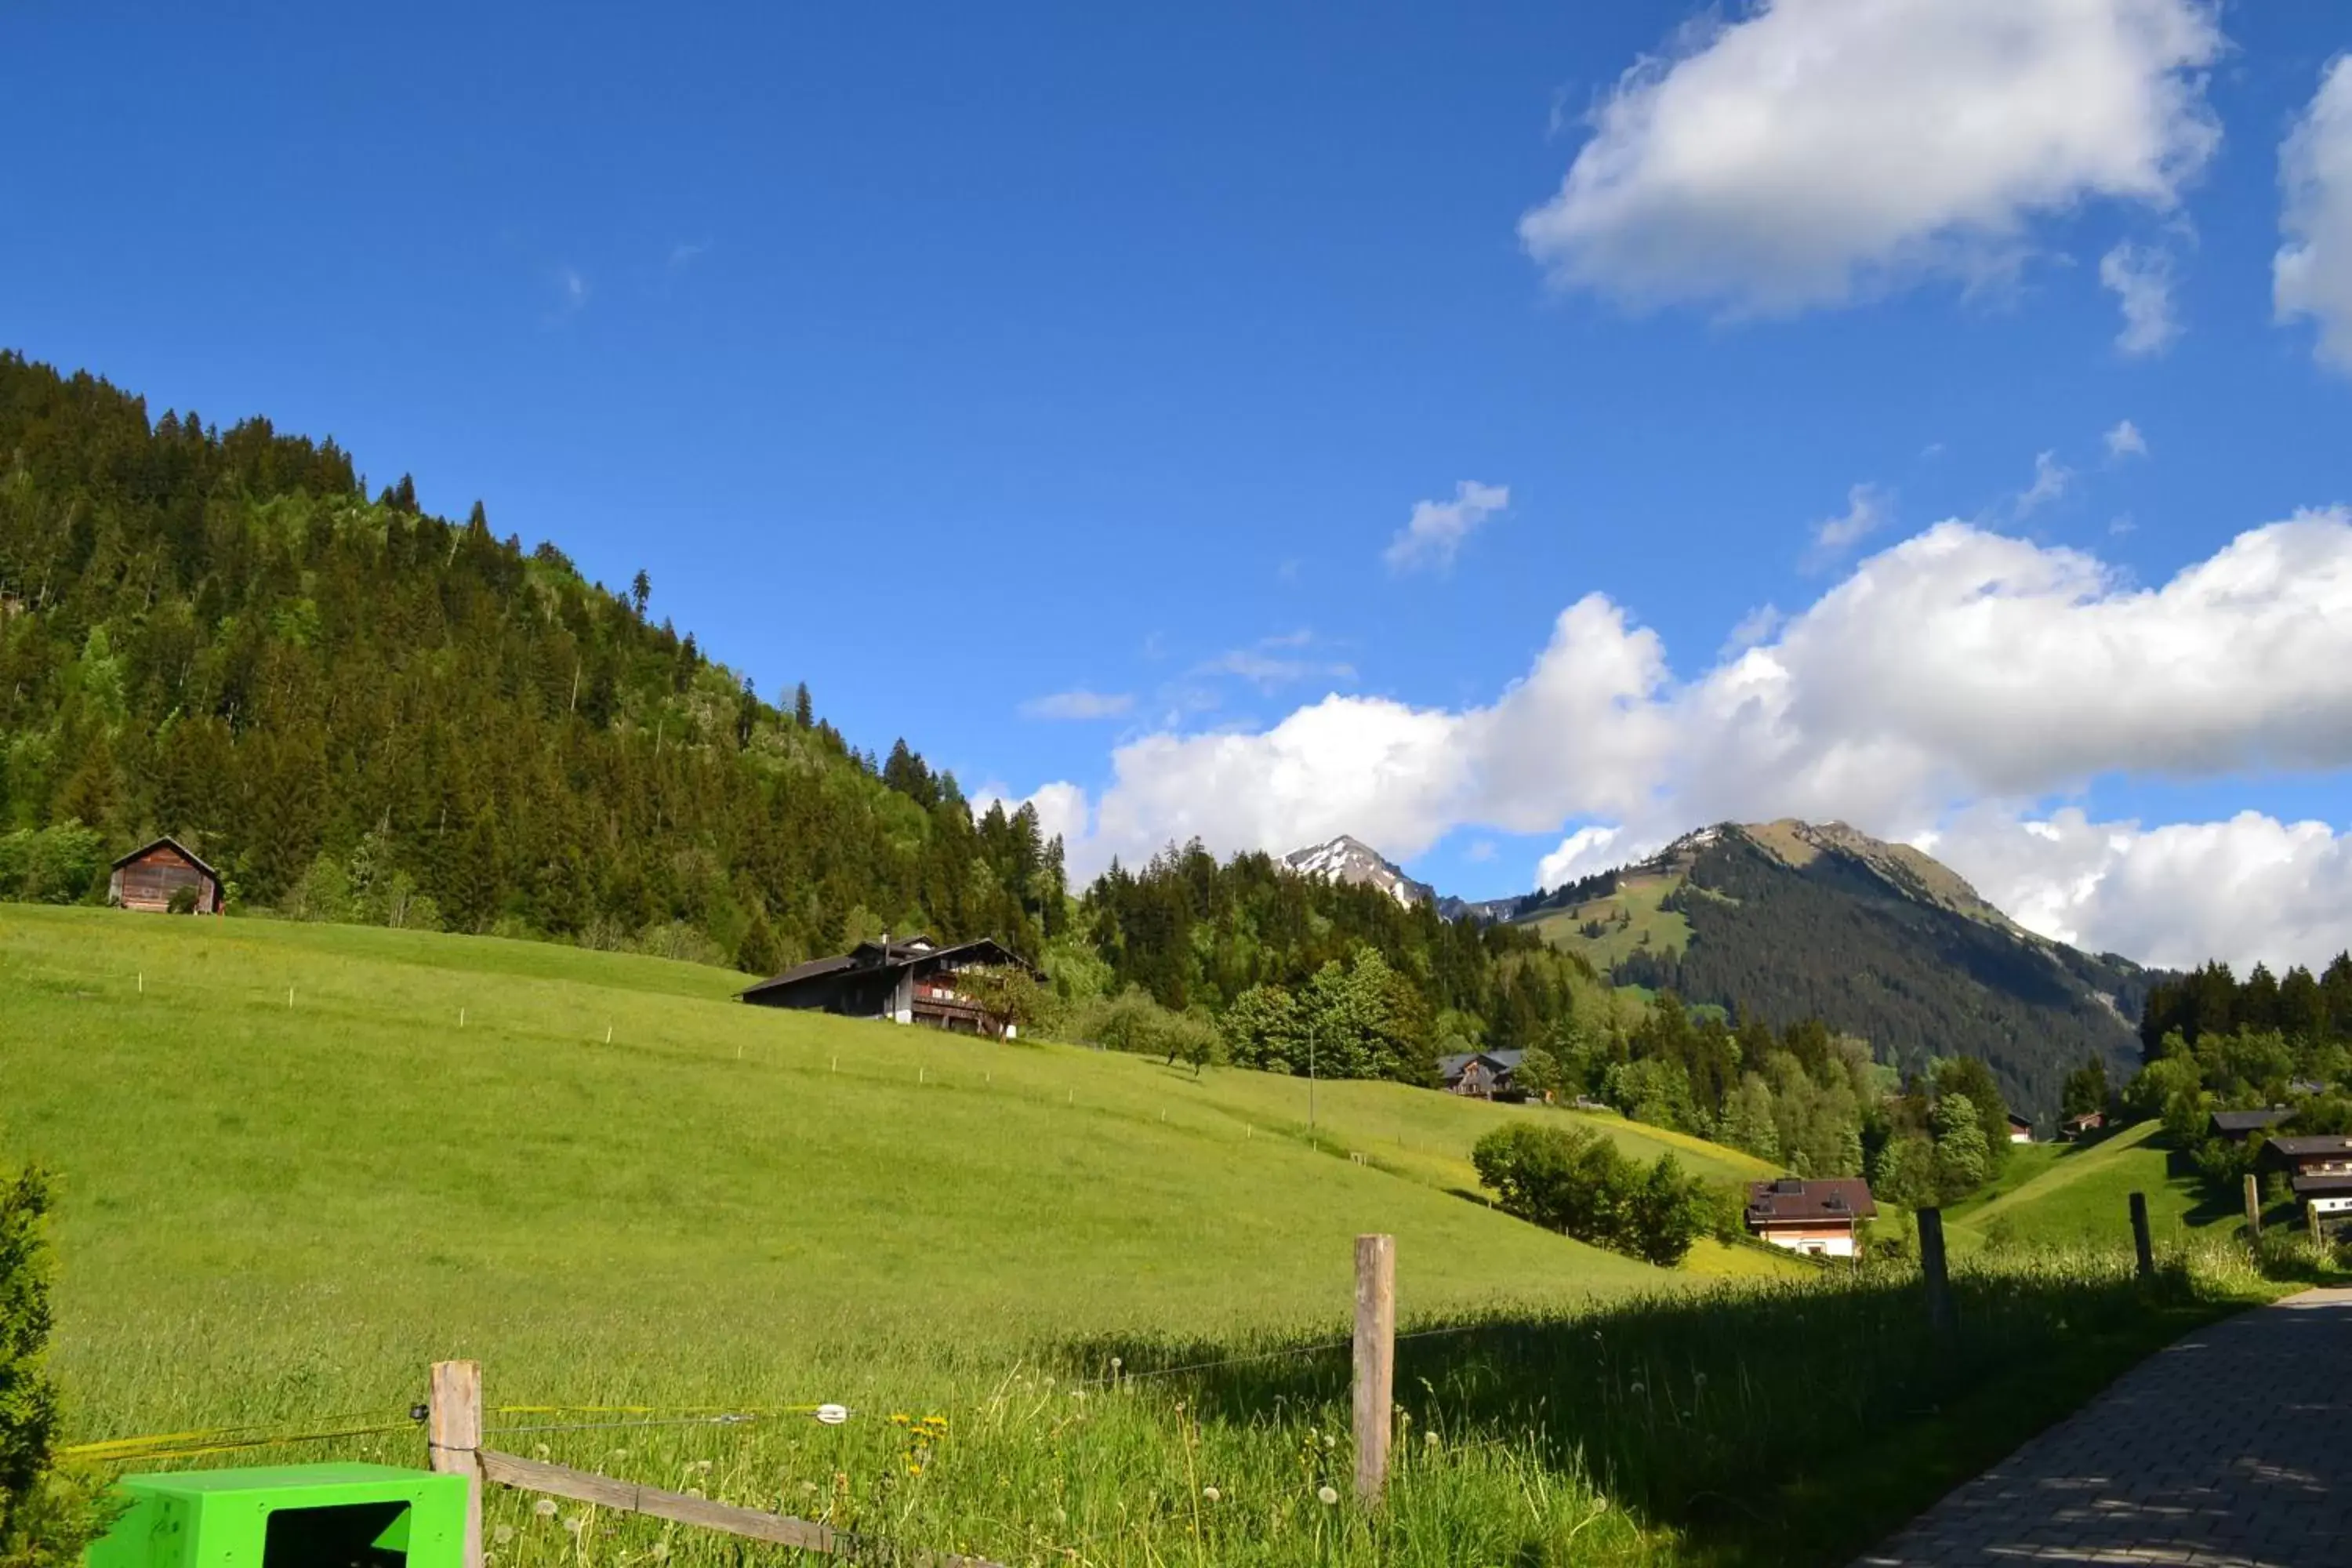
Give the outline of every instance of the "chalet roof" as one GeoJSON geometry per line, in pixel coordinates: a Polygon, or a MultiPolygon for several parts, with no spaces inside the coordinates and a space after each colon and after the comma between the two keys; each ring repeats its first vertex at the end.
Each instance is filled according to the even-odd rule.
{"type": "Polygon", "coordinates": [[[2294,1114],[2293,1109],[2286,1107],[2270,1107],[2257,1110],[2218,1110],[2211,1113],[2210,1123],[2218,1131],[2227,1133],[2239,1133],[2263,1131],[2285,1120],[2294,1114]]]}
{"type": "Polygon", "coordinates": [[[2011,1110],[2006,1113],[2008,1122],[2011,1126],[2031,1130],[2033,1124],[2032,1119],[2014,1110],[2011,1110]]]}
{"type": "Polygon", "coordinates": [[[199,871],[217,882],[219,879],[217,872],[185,846],[171,836],[166,835],[149,841],[112,861],[112,868],[119,869],[147,856],[158,848],[170,848],[199,871]]]}
{"type": "Polygon", "coordinates": [[[1875,1215],[1877,1207],[1865,1181],[1859,1178],[1802,1179],[1791,1176],[1750,1184],[1746,1215],[1751,1223],[1867,1219],[1875,1215]]]}
{"type": "Polygon", "coordinates": [[[2294,1176],[2291,1182],[2292,1190],[2299,1196],[2330,1194],[2352,1194],[2352,1173],[2322,1173],[2294,1176]]]}
{"type": "Polygon", "coordinates": [[[886,973],[903,970],[921,963],[956,959],[991,964],[1023,963],[995,940],[984,938],[946,947],[936,946],[925,936],[900,942],[870,942],[862,943],[846,954],[811,960],[737,993],[739,998],[765,994],[819,978],[850,971],[886,973]]]}
{"type": "Polygon", "coordinates": [[[1446,1055],[1439,1058],[1438,1065],[1442,1078],[1448,1082],[1458,1080],[1473,1062],[1485,1061],[1496,1071],[1515,1072],[1524,1060],[1525,1051],[1520,1049],[1500,1049],[1496,1050],[1446,1055]]]}
{"type": "Polygon", "coordinates": [[[2334,1134],[2275,1137],[2269,1140],[2270,1147],[2280,1154],[2291,1158],[2326,1156],[2352,1156],[2352,1136],[2334,1134]]]}

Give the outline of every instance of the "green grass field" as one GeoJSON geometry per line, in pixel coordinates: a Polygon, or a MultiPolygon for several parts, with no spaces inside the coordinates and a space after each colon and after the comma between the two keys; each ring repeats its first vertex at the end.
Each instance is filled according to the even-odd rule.
{"type": "Polygon", "coordinates": [[[9,1149],[62,1170],[64,1364],[100,1425],[193,1420],[222,1382],[301,1381],[311,1347],[331,1345],[349,1371],[405,1387],[427,1354],[465,1348],[518,1397],[579,1397],[552,1382],[585,1352],[623,1364],[690,1332],[719,1397],[730,1371],[792,1343],[796,1357],[911,1331],[955,1359],[985,1346],[1009,1363],[1051,1335],[1141,1327],[1188,1333],[1339,1322],[1348,1303],[1350,1237],[1366,1229],[1395,1232],[1407,1313],[1658,1289],[1676,1277],[1538,1231],[1443,1190],[1473,1187],[1468,1143],[1507,1110],[1389,1085],[1320,1084],[1311,1145],[1304,1081],[1214,1070],[1201,1079],[1148,1060],[1059,1046],[1003,1047],[924,1031],[740,1006],[722,971],[538,944],[289,923],[166,921],[99,911],[0,909],[0,1090],[9,1149]]]}
{"type": "MultiPolygon", "coordinates": [[[[496,1447],[800,1514],[921,1549],[968,1549],[1017,1563],[1806,1563],[1857,1547],[2079,1393],[2214,1307],[2200,1296],[2145,1314],[2107,1261],[1998,1283],[1961,1358],[1927,1354],[1914,1283],[1851,1281],[1749,1248],[1709,1247],[1666,1272],[1535,1230],[1477,1202],[1468,1148],[1507,1117],[1590,1121],[1637,1156],[1666,1148],[1718,1179],[1765,1173],[1748,1157],[1647,1127],[1365,1082],[1317,1085],[1311,1134],[1305,1082],[1047,1045],[1011,1045],[739,1005],[724,972],[541,944],[254,921],[205,921],[0,905],[0,1159],[37,1158],[61,1173],[57,1354],[74,1438],[346,1418],[391,1430],[241,1457],[422,1458],[421,1436],[403,1420],[433,1358],[483,1361],[496,1447]],[[1373,1229],[1398,1236],[1405,1441],[1384,1509],[1346,1504],[1346,1363],[1351,1237],[1373,1229]],[[1922,1447],[1916,1416],[1998,1370],[2020,1390],[1922,1447]],[[1709,1513],[1730,1484],[1760,1485],[1749,1514],[1709,1513]],[[921,1445],[892,1415],[934,1415],[949,1435],[921,1445]],[[753,1412],[748,1425],[685,1421],[690,1405],[753,1412]],[[837,1428],[794,1411],[824,1400],[857,1412],[837,1428]],[[1847,1319],[1832,1365],[1800,1354],[1847,1319]],[[1832,1472],[1853,1503],[1824,1512],[1815,1488],[1832,1472]],[[2074,1329],[2096,1319],[2119,1325],[2094,1352],[2074,1329]]],[[[709,1537],[493,1491],[491,1568],[737,1568],[742,1556],[709,1537]]]]}
{"type": "Polygon", "coordinates": [[[2000,1244],[2076,1246],[2090,1244],[2126,1247],[2130,1244],[2128,1194],[2136,1190],[2147,1195],[2152,1236],[2161,1244],[2217,1225],[2233,1225],[2242,1217],[2237,1211],[2214,1202],[2158,1140],[2161,1125],[2152,1121],[2122,1130],[2105,1140],[2080,1145],[2038,1145],[2016,1149],[2000,1182],[1982,1198],[1948,1211],[1945,1220],[1955,1247],[1964,1250],[2000,1244]]]}

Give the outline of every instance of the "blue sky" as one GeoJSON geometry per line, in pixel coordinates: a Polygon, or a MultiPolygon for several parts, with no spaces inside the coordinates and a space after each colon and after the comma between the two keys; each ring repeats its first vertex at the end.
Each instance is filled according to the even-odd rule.
{"type": "MultiPolygon", "coordinates": [[[[0,167],[0,341],[223,422],[252,412],[344,443],[378,484],[410,470],[428,505],[562,546],[608,583],[649,570],[656,607],[772,696],[801,679],[853,741],[884,749],[900,733],[971,785],[1048,794],[1091,859],[1196,830],[1224,849],[1354,828],[1451,891],[1520,891],[1573,829],[1617,827],[1620,855],[1705,816],[1799,809],[1921,839],[2064,934],[2170,954],[2243,923],[2154,928],[2121,907],[2129,856],[2037,873],[2019,833],[2079,812],[2083,846],[2259,814],[2290,842],[2294,893],[2352,888],[2341,837],[2352,693],[2291,693],[2269,723],[2168,737],[2162,713],[2046,768],[1986,766],[1965,724],[1926,741],[1917,789],[1856,783],[1893,721],[1748,798],[1696,693],[1760,606],[1800,619],[1944,519],[2027,547],[2026,571],[2071,548],[2110,569],[2094,597],[2160,586],[2257,527],[2352,500],[2352,366],[2323,351],[2347,266],[2323,84],[2352,26],[2337,7],[2077,0],[1979,58],[1975,33],[2020,0],[1901,0],[1928,53],[1856,27],[1843,0],[1700,15],[1685,5],[1294,8],[631,6],[174,7],[12,6],[0,20],[0,132],[23,155],[0,167]],[[1510,717],[1497,700],[1534,674],[1563,611],[1591,595],[1656,643],[1653,685],[1589,719],[1661,710],[1606,779],[1575,708],[1510,717]],[[1824,37],[1928,117],[2024,98],[2087,105],[2043,147],[1901,142],[1856,74],[1759,112],[1750,58],[1824,37]],[[2282,146],[2313,123],[2302,304],[2281,319],[2282,146]],[[1444,552],[1389,559],[1417,503],[1452,503],[1465,482],[1508,491],[1444,552]],[[1373,759],[1337,784],[1266,740],[1306,709],[1373,759]],[[2168,258],[2160,321],[2130,344],[2104,258],[2168,258]],[[1727,112],[1727,176],[1675,163],[1727,112]],[[1561,181],[1607,153],[1618,177],[1570,204],[1561,181]],[[1851,515],[1857,537],[1823,551],[1819,525],[1851,515]]],[[[2352,906],[2352,891],[2275,934],[2298,954],[2352,906]]],[[[1859,701],[1816,680],[1790,713],[1847,712],[1859,701]]]]}

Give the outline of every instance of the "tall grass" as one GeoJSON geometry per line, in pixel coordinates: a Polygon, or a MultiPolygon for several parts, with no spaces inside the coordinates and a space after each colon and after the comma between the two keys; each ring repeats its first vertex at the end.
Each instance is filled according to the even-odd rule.
{"type": "MultiPolygon", "coordinates": [[[[491,1447],[812,1519],[861,1534],[877,1562],[908,1552],[959,1550],[1021,1564],[1813,1563],[1857,1550],[2171,1337],[2269,1289],[2240,1248],[2168,1253],[2154,1282],[2136,1281],[2127,1254],[2084,1250],[2017,1255],[1961,1264],[1953,1276],[1959,1331],[1949,1343],[1930,1334],[1916,1272],[1837,1271],[1559,1310],[1472,1314],[1408,1323],[1398,1346],[1397,1465],[1388,1500],[1367,1510],[1350,1499],[1349,1357],[1335,1324],[1296,1333],[1042,1340],[1002,1363],[986,1347],[883,1337],[825,1366],[783,1345],[767,1366],[712,1366],[687,1335],[669,1352],[618,1367],[543,1347],[530,1384],[491,1383],[492,1405],[730,1405],[753,1411],[843,1397],[856,1413],[839,1427],[789,1411],[727,1424],[589,1410],[493,1414],[491,1447]]],[[[493,1568],[698,1568],[777,1553],[676,1527],[498,1490],[488,1511],[493,1568]]],[[[323,1453],[414,1461],[422,1436],[407,1431],[326,1446],[323,1453]]],[[[284,1386],[266,1411],[220,1389],[211,1408],[219,1421],[291,1415],[284,1386]]],[[[362,1386],[312,1387],[313,1413],[366,1408],[362,1386]]],[[[373,1403],[396,1410],[415,1377],[383,1385],[373,1403]]]]}

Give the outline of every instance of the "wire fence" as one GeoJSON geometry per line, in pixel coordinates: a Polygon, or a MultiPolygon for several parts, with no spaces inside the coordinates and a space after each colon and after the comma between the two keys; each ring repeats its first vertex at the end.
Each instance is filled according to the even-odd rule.
{"type": "MultiPolygon", "coordinates": [[[[378,1436],[423,1427],[427,1407],[416,1404],[395,1418],[382,1411],[350,1412],[281,1421],[118,1437],[64,1446],[59,1452],[69,1460],[100,1467],[154,1462],[378,1436]]],[[[582,1420],[512,1420],[483,1427],[484,1437],[694,1426],[737,1427],[789,1418],[809,1418],[837,1426],[859,1414],[854,1407],[835,1403],[782,1405],[689,1405],[521,1404],[489,1406],[485,1413],[495,1417],[611,1417],[582,1420]]],[[[1167,1366],[1129,1370],[1114,1356],[1108,1374],[1076,1381],[1076,1388],[1117,1388],[1252,1364],[1292,1361],[1353,1349],[1353,1339],[1333,1339],[1167,1366]]],[[[1396,1342],[1476,1332],[1483,1325],[1466,1322],[1395,1334],[1396,1342]]]]}

